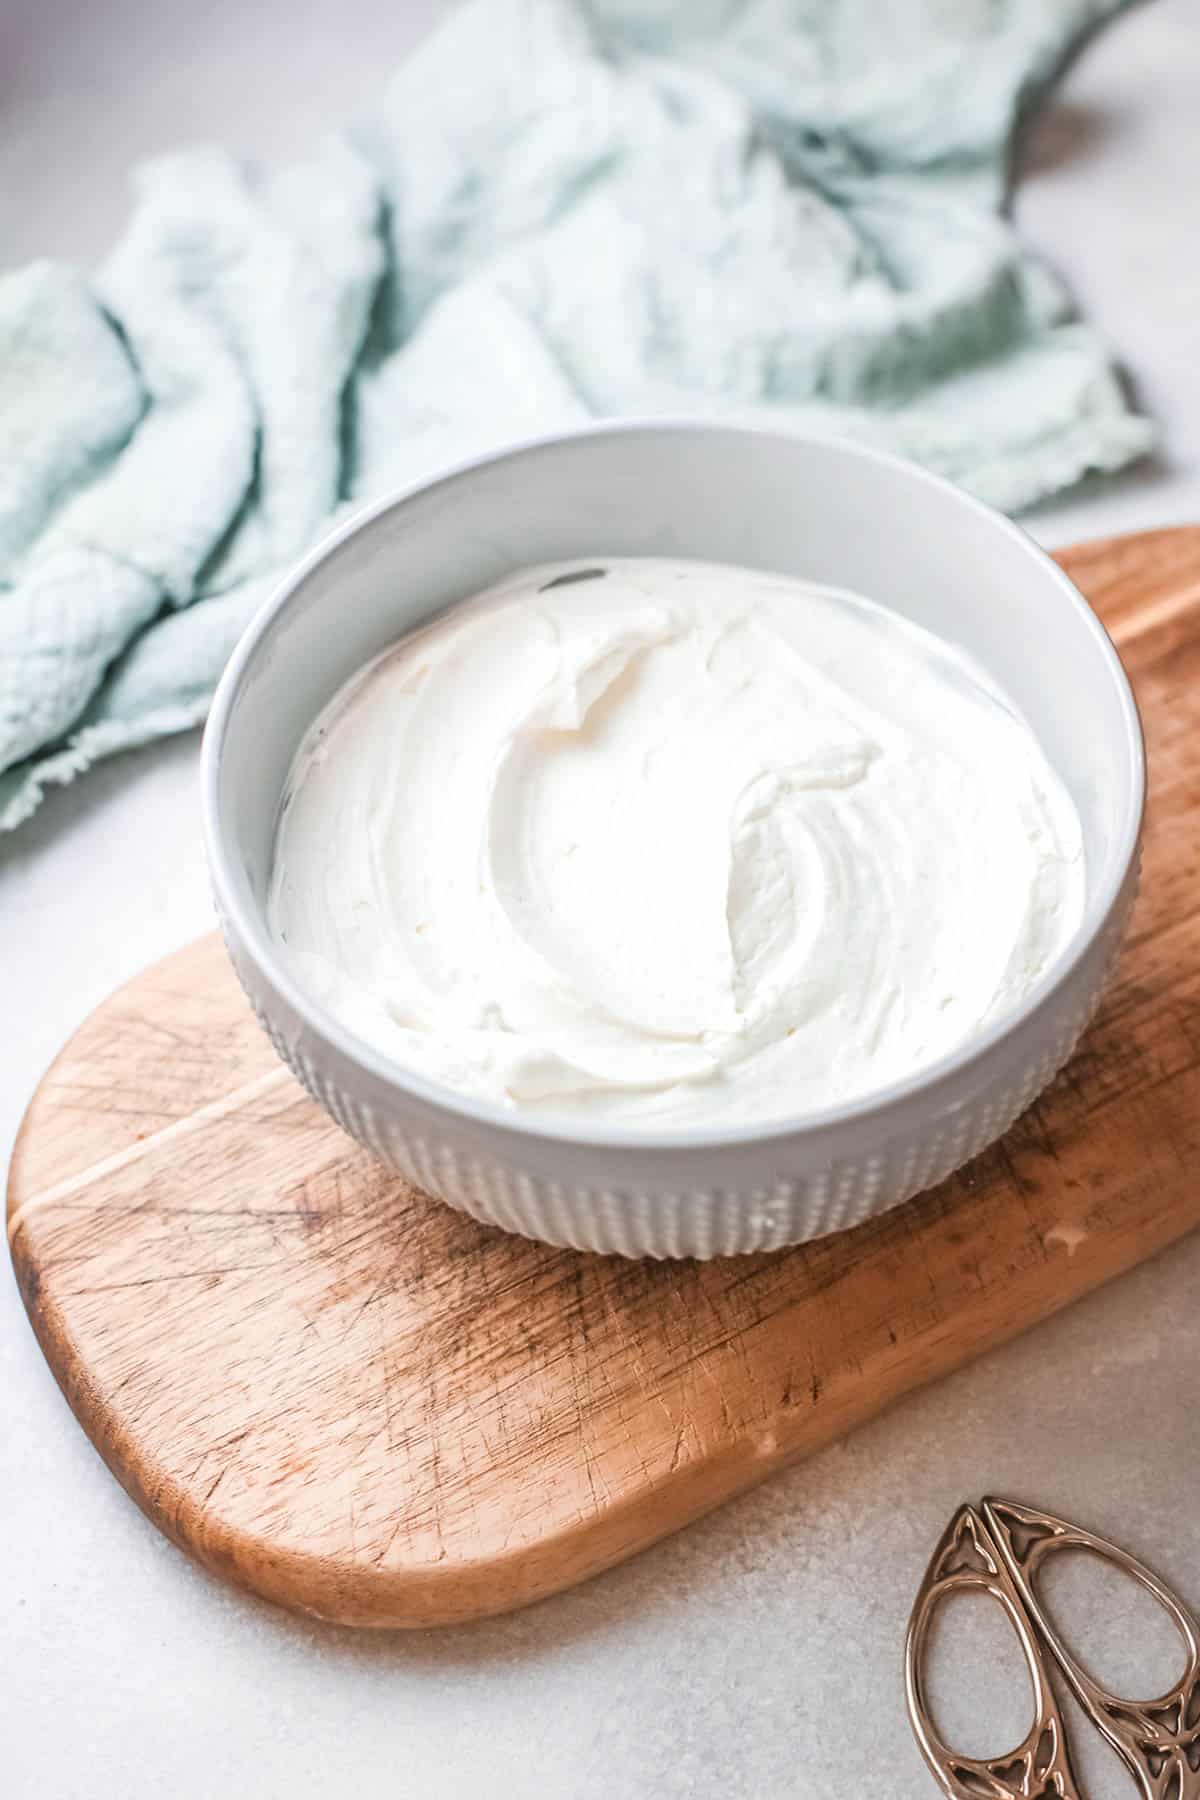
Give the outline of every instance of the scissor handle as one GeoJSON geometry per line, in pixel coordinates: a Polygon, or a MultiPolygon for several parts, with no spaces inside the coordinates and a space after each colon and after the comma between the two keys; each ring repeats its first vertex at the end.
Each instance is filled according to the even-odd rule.
{"type": "Polygon", "coordinates": [[[1063,1724],[1035,1635],[1016,1586],[982,1517],[971,1505],[960,1507],[938,1544],[914,1604],[906,1640],[906,1690],[910,1719],[926,1764],[949,1800],[1082,1800],[1070,1762],[1063,1724]],[[964,1592],[983,1592],[998,1602],[1012,1624],[1024,1654],[1034,1696],[1034,1720],[1020,1746],[1002,1756],[976,1759],[954,1753],[936,1730],[926,1698],[924,1672],[928,1636],[937,1610],[948,1596],[964,1592]]]}
{"type": "Polygon", "coordinates": [[[1175,1594],[1149,1569],[1120,1548],[1064,1520],[1010,1501],[986,1498],[981,1506],[987,1529],[1022,1608],[1052,1654],[1084,1710],[1133,1775],[1144,1800],[1200,1800],[1200,1625],[1175,1594]],[[1159,1602],[1177,1628],[1186,1650],[1185,1672],[1165,1694],[1146,1701],[1130,1701],[1108,1691],[1082,1668],[1054,1626],[1038,1596],[1035,1576],[1047,1558],[1065,1549],[1086,1550],[1131,1576],[1159,1602]]]}

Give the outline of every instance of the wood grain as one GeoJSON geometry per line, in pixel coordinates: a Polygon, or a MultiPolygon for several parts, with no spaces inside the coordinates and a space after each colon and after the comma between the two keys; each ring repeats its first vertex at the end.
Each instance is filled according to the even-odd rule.
{"type": "Polygon", "coordinates": [[[346,1141],[276,1063],[241,997],[216,938],[207,938],[140,976],[90,1017],[42,1081],[14,1151],[8,1199],[12,1259],[36,1334],[69,1402],[111,1469],[154,1522],[210,1570],[287,1606],[358,1626],[416,1626],[501,1612],[566,1586],[620,1560],[1176,1239],[1200,1219],[1200,959],[1200,530],[1184,529],[1081,547],[1062,558],[1109,622],[1135,680],[1150,740],[1151,794],[1143,890],[1121,972],[1101,1016],[1063,1076],[1001,1144],[941,1188],[860,1230],[787,1253],[708,1264],[642,1264],[551,1250],[488,1231],[418,1194],[346,1141]]]}

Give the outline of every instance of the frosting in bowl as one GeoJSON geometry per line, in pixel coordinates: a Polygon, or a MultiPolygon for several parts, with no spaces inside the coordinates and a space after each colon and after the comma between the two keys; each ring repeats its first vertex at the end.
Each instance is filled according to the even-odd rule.
{"type": "Polygon", "coordinates": [[[1029,727],[973,659],[883,607],[850,593],[744,569],[682,561],[618,559],[524,570],[397,644],[346,686],[305,737],[290,776],[277,833],[268,918],[301,987],[356,1034],[403,1068],[524,1112],[676,1125],[781,1120],[864,1095],[929,1063],[1020,1002],[1071,937],[1084,911],[1085,869],[1078,815],[1029,727]]]}

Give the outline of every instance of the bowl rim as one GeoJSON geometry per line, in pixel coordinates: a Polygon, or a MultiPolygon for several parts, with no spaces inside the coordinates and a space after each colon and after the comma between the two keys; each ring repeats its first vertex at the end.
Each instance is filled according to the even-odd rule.
{"type": "Polygon", "coordinates": [[[542,1144],[646,1154],[768,1146],[785,1140],[808,1139],[901,1109],[913,1100],[974,1076],[1038,1016],[1083,962],[1115,910],[1137,855],[1145,807],[1146,777],[1144,734],[1132,686],[1110,637],[1090,603],[1057,562],[1020,525],[953,482],[906,457],[849,439],[805,430],[684,416],[591,420],[569,429],[534,435],[463,460],[365,504],[324,536],[282,577],[245,627],[217,683],[200,749],[202,827],[213,890],[222,920],[232,923],[244,948],[276,994],[320,1040],[367,1075],[469,1125],[486,1127],[542,1144]],[[257,652],[302,585],[351,538],[394,509],[500,462],[562,447],[583,439],[681,434],[739,437],[748,451],[758,444],[790,443],[875,464],[931,489],[1011,538],[1041,571],[1095,642],[1119,700],[1130,779],[1127,803],[1114,835],[1106,878],[1092,897],[1071,941],[1015,1008],[915,1072],[836,1105],[772,1119],[720,1126],[645,1127],[531,1116],[453,1089],[399,1065],[348,1030],[293,980],[257,907],[244,905],[231,871],[232,852],[219,799],[222,757],[230,716],[257,652]]]}

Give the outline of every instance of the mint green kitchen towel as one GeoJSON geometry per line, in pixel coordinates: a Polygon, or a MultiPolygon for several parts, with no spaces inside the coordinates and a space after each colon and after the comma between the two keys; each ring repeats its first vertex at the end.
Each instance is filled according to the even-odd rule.
{"type": "Polygon", "coordinates": [[[694,412],[848,435],[913,455],[1009,511],[1140,454],[1151,432],[1127,407],[1105,346],[1072,316],[1063,287],[1024,252],[1002,212],[1013,134],[1075,47],[1121,0],[530,0],[468,0],[398,72],[373,114],[286,170],[259,172],[216,148],[182,153],[142,168],[130,228],[94,278],[45,262],[0,279],[0,829],[27,819],[48,784],[66,782],[100,756],[198,723],[233,641],[279,574],[345,510],[460,457],[601,415],[694,412]]]}

